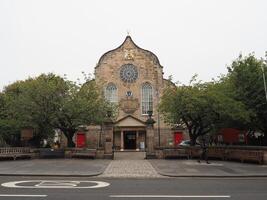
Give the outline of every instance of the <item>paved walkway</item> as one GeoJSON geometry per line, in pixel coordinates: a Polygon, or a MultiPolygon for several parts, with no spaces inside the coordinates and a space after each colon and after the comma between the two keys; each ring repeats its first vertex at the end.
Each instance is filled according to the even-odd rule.
{"type": "Polygon", "coordinates": [[[221,161],[211,161],[210,160],[211,164],[207,164],[204,162],[199,163],[195,160],[149,160],[158,173],[165,176],[176,177],[267,177],[267,165],[263,165],[244,163],[235,162],[221,161]]]}
{"type": "Polygon", "coordinates": [[[103,174],[98,177],[114,177],[123,178],[121,177],[128,178],[158,178],[162,177],[162,176],[158,174],[151,164],[151,163],[146,160],[113,160],[106,169],[103,174]]]}
{"type": "Polygon", "coordinates": [[[267,177],[267,165],[263,165],[222,161],[211,161],[211,164],[201,163],[200,164],[195,160],[144,160],[140,155],[122,154],[124,155],[117,156],[117,160],[103,160],[97,159],[93,160],[89,159],[36,159],[28,160],[6,161],[0,161],[0,176],[18,175],[49,176],[92,176],[126,178],[148,178],[177,177],[267,177]]]}
{"type": "Polygon", "coordinates": [[[114,160],[112,160],[102,175],[98,176],[101,177],[110,177],[129,178],[158,178],[163,176],[159,175],[151,164],[151,163],[144,159],[145,157],[145,152],[137,152],[125,151],[123,152],[115,152],[114,155],[114,160]]]}
{"type": "Polygon", "coordinates": [[[23,175],[28,176],[26,175],[43,176],[95,176],[100,174],[104,172],[105,168],[107,167],[111,160],[101,160],[97,159],[93,160],[89,159],[30,159],[32,160],[27,160],[5,161],[0,161],[0,175],[23,175]]]}

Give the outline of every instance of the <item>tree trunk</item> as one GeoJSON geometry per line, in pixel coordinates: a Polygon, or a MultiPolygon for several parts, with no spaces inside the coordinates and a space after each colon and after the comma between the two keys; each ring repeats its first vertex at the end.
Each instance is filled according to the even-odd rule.
{"type": "Polygon", "coordinates": [[[65,137],[66,135],[67,141],[67,146],[70,147],[75,147],[75,143],[73,141],[74,132],[64,132],[65,137]]]}
{"type": "Polygon", "coordinates": [[[191,142],[191,146],[195,146],[196,142],[196,140],[198,136],[194,134],[193,133],[190,137],[191,142]]]}
{"type": "Polygon", "coordinates": [[[197,137],[199,136],[195,134],[195,130],[192,131],[192,130],[193,129],[189,130],[189,135],[191,143],[190,145],[193,146],[195,146],[197,137]]]}

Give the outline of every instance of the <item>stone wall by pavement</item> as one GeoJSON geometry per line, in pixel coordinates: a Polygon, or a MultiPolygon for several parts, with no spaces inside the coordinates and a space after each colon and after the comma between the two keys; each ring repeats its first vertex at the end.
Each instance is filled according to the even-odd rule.
{"type": "Polygon", "coordinates": [[[264,151],[264,164],[267,164],[267,151],[264,151]]]}
{"type": "MultiPolygon", "coordinates": [[[[267,147],[253,146],[216,146],[218,147],[213,146],[209,148],[217,148],[217,147],[221,149],[222,148],[226,150],[237,150],[258,151],[263,151],[264,155],[263,156],[263,164],[267,164],[267,147]]],[[[161,147],[163,148],[157,148],[155,151],[156,157],[159,159],[164,159],[164,155],[163,150],[166,149],[178,149],[183,147],[171,148],[165,147],[167,148],[161,147]]],[[[240,156],[236,156],[241,158],[241,155],[240,153],[240,156]]],[[[243,152],[239,152],[241,153],[243,152]]]]}

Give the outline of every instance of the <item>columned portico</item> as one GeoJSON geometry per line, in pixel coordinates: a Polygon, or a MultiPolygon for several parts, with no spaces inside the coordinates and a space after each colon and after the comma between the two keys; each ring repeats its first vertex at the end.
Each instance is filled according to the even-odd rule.
{"type": "Polygon", "coordinates": [[[124,118],[123,118],[115,123],[114,140],[114,146],[115,150],[124,151],[145,151],[146,135],[146,127],[145,123],[129,115],[124,118]]]}
{"type": "MultiPolygon", "coordinates": [[[[141,151],[145,151],[146,135],[146,131],[144,128],[138,127],[133,128],[133,127],[122,127],[121,126],[120,131],[115,131],[114,134],[114,142],[115,150],[124,151],[124,150],[141,151]]],[[[116,127],[117,129],[119,128],[117,127],[116,127]]]]}

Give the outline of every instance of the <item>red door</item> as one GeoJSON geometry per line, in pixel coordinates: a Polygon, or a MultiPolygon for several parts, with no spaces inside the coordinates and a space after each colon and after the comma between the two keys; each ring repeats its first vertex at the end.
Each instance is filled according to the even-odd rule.
{"type": "Polygon", "coordinates": [[[181,132],[175,132],[174,135],[174,145],[177,146],[178,146],[183,139],[183,133],[181,132]]]}
{"type": "Polygon", "coordinates": [[[76,147],[79,148],[84,148],[86,144],[86,137],[84,133],[77,133],[76,136],[76,147]]]}

